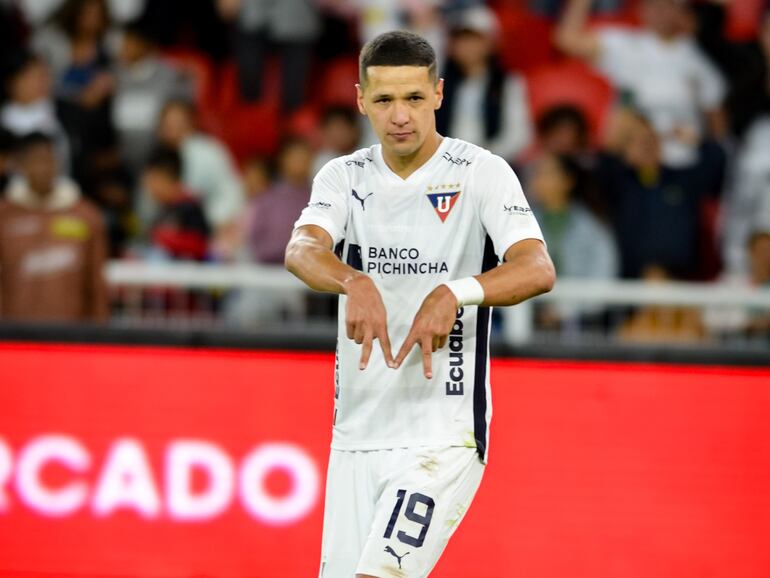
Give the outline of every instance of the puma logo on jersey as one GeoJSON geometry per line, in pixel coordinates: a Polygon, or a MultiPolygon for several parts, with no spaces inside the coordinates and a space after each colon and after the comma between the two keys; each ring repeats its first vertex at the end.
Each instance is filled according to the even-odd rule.
{"type": "Polygon", "coordinates": [[[443,224],[451,211],[460,195],[460,191],[455,191],[453,192],[448,192],[427,194],[428,199],[439,217],[443,224]]]}
{"type": "Polygon", "coordinates": [[[362,199],[359,195],[355,189],[352,189],[352,195],[355,199],[361,203],[362,208],[365,212],[365,202],[368,198],[374,194],[375,193],[370,193],[364,197],[362,199]]]}
{"type": "Polygon", "coordinates": [[[400,556],[393,550],[391,546],[386,546],[384,551],[390,554],[396,558],[398,562],[398,566],[400,570],[401,568],[401,560],[411,552],[404,553],[406,554],[400,556]]]}

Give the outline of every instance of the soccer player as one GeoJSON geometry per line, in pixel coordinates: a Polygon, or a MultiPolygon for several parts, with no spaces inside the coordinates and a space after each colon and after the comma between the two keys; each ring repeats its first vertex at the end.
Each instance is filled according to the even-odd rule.
{"type": "Polygon", "coordinates": [[[369,120],[381,144],[329,161],[315,177],[310,202],[300,216],[286,251],[286,267],[314,290],[340,294],[333,436],[327,483],[320,578],[427,577],[469,506],[481,480],[486,461],[490,415],[488,344],[491,306],[512,305],[551,289],[555,272],[517,178],[504,160],[473,144],[437,134],[434,113],[441,106],[443,81],[437,78],[435,53],[424,39],[410,32],[387,32],[366,44],[360,55],[360,83],[357,87],[358,108],[369,120]]]}

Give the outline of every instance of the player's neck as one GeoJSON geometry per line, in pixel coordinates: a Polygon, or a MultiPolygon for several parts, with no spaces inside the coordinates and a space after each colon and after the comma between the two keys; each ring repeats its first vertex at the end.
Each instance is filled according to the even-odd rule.
{"type": "Polygon", "coordinates": [[[406,179],[428,161],[433,155],[441,144],[443,137],[434,131],[425,141],[420,148],[410,155],[403,156],[395,155],[383,147],[382,151],[384,160],[390,169],[397,175],[403,179],[406,179]]]}

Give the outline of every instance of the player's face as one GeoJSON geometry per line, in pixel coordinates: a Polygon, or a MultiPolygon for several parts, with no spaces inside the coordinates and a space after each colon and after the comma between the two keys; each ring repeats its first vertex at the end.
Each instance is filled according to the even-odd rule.
{"type": "Polygon", "coordinates": [[[367,80],[365,86],[357,85],[358,105],[360,112],[367,116],[385,151],[396,156],[410,156],[416,154],[424,144],[427,137],[435,133],[435,111],[440,107],[443,94],[443,80],[433,83],[427,67],[413,66],[372,66],[367,69],[367,80]]]}

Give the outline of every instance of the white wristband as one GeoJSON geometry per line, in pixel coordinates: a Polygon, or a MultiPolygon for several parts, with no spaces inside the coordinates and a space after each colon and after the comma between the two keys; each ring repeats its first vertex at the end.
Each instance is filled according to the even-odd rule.
{"type": "Polygon", "coordinates": [[[480,305],[484,300],[484,290],[480,282],[473,276],[450,281],[444,284],[452,291],[458,302],[458,307],[462,307],[468,305],[480,305]]]}

